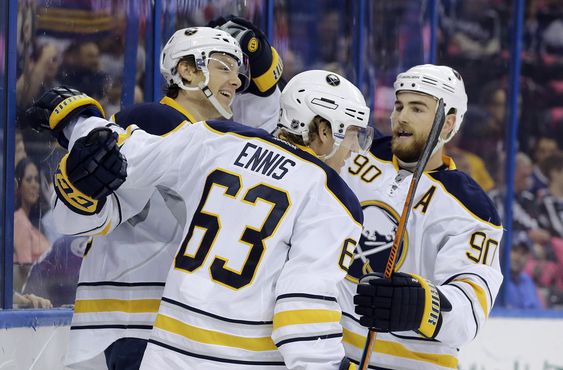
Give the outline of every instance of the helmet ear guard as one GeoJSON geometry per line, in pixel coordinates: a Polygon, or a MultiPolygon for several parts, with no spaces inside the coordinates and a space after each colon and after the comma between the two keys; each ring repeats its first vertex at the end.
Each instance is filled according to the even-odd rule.
{"type": "Polygon", "coordinates": [[[451,67],[427,64],[415,66],[405,72],[398,75],[394,85],[395,95],[401,91],[411,91],[426,94],[434,97],[437,99],[443,98],[447,115],[451,109],[455,109],[456,120],[453,128],[449,135],[446,139],[439,138],[440,146],[447,142],[456,134],[460,127],[465,114],[467,110],[467,103],[468,99],[466,93],[463,80],[460,74],[451,67]]]}

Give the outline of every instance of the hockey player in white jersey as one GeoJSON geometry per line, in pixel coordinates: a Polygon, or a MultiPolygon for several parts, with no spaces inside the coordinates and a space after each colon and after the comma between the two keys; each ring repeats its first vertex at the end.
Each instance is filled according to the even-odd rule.
{"type": "MultiPolygon", "coordinates": [[[[169,267],[180,243],[185,222],[182,200],[168,189],[159,186],[140,212],[123,222],[110,234],[103,230],[96,230],[97,235],[88,249],[82,263],[65,364],[71,368],[120,369],[138,369],[157,312],[169,267]]],[[[166,44],[161,55],[161,71],[168,84],[167,96],[158,103],[147,103],[133,106],[116,114],[111,120],[123,127],[133,124],[152,134],[165,135],[186,122],[193,122],[222,116],[228,119],[234,113],[235,117],[245,117],[245,124],[273,131],[277,122],[280,91],[276,85],[280,77],[271,72],[281,70],[281,62],[263,34],[237,24],[241,20],[234,18],[229,25],[224,25],[221,30],[204,27],[187,28],[177,31],[166,44]],[[248,81],[247,67],[239,44],[229,33],[248,43],[250,39],[259,45],[248,58],[253,75],[249,85],[252,93],[235,96],[235,90],[243,90],[244,80],[248,81]],[[257,77],[259,82],[258,87],[254,81],[257,77]]],[[[73,96],[75,92],[63,88],[48,92],[35,105],[30,114],[34,115],[36,123],[56,132],[61,143],[66,146],[68,141],[63,132],[64,122],[50,121],[45,111],[54,100],[73,96]]],[[[74,96],[74,106],[88,108],[92,101],[74,96]]]]}
{"type": "Polygon", "coordinates": [[[458,348],[472,340],[483,326],[490,312],[502,281],[499,263],[499,248],[502,235],[502,227],[494,206],[482,189],[466,174],[457,170],[452,159],[444,155],[443,145],[458,131],[467,108],[467,98],[462,78],[454,69],[445,66],[418,65],[399,75],[394,84],[396,99],[391,118],[392,136],[376,138],[367,154],[353,157],[341,174],[360,200],[365,217],[363,234],[347,279],[340,289],[339,301],[343,310],[344,343],[348,357],[359,362],[366,341],[367,327],[375,328],[377,336],[368,368],[387,369],[458,369],[458,348]],[[383,272],[410,183],[411,175],[430,131],[439,97],[444,99],[446,119],[439,141],[419,182],[403,242],[400,247],[392,279],[383,279],[383,272]]]}
{"type": "Polygon", "coordinates": [[[348,369],[341,340],[340,309],[336,299],[338,282],[344,278],[361,230],[361,210],[356,198],[337,173],[316,157],[343,162],[351,150],[366,149],[371,142],[368,124],[369,111],[359,90],[341,76],[326,71],[309,71],[294,77],[282,94],[279,139],[257,130],[231,123],[210,121],[184,126],[164,137],[152,136],[132,126],[122,133],[117,141],[127,160],[127,180],[115,193],[110,194],[122,183],[120,170],[126,162],[109,138],[108,122],[100,118],[81,119],[74,127],[70,142],[71,152],[61,163],[56,178],[58,199],[54,209],[60,229],[66,233],[79,233],[103,230],[110,232],[123,220],[138,213],[145,201],[147,190],[159,185],[175,191],[184,199],[188,223],[168,277],[162,300],[141,368],[152,369],[199,368],[348,369]],[[74,163],[96,146],[102,147],[97,167],[76,173],[74,163]],[[98,177],[112,171],[119,175],[115,182],[91,192],[91,184],[98,185],[98,177]],[[302,124],[310,129],[307,134],[294,135],[291,127],[302,124]],[[302,109],[294,110],[283,102],[298,97],[302,109]],[[88,188],[95,198],[83,192],[81,188],[88,188]],[[95,210],[88,215],[81,215],[85,209],[95,210]]]}

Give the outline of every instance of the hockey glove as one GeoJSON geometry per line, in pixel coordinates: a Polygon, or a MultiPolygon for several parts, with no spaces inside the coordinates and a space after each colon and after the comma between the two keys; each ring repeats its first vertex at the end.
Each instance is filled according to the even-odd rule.
{"type": "Polygon", "coordinates": [[[104,117],[104,112],[102,107],[98,101],[79,91],[65,86],[61,86],[50,89],[46,92],[26,111],[26,115],[33,128],[38,131],[45,130],[49,130],[58,141],[61,146],[68,148],[68,139],[64,136],[63,129],[80,115],[91,116],[104,117]]]}
{"type": "Polygon", "coordinates": [[[209,26],[218,28],[227,32],[236,39],[239,43],[243,52],[248,56],[250,65],[251,79],[250,85],[246,91],[259,96],[269,96],[274,92],[275,88],[281,77],[283,70],[283,63],[276,50],[270,44],[265,34],[253,24],[245,19],[232,15],[225,17],[221,17],[209,23],[209,26]]]}
{"type": "Polygon", "coordinates": [[[85,137],[78,139],[69,154],[62,158],[54,177],[55,190],[59,199],[65,203],[68,207],[78,213],[87,215],[99,212],[102,208],[108,195],[120,187],[127,177],[127,162],[125,158],[120,152],[117,142],[118,134],[107,128],[96,128],[85,137]]]}
{"type": "Polygon", "coordinates": [[[433,338],[437,335],[441,325],[442,317],[441,312],[451,311],[451,304],[431,282],[417,275],[397,272],[388,279],[384,278],[382,273],[371,273],[363,276],[357,288],[357,295],[353,298],[356,305],[355,311],[360,317],[360,324],[374,329],[378,332],[389,332],[413,330],[427,338],[433,338]]]}

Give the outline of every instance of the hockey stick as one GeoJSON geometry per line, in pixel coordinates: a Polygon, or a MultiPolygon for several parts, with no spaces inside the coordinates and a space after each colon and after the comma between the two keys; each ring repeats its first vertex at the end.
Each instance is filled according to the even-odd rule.
{"type": "MultiPolygon", "coordinates": [[[[384,278],[390,278],[393,272],[399,247],[403,239],[406,226],[412,207],[412,203],[419,181],[431,155],[433,150],[437,143],[445,121],[445,115],[443,99],[440,97],[431,130],[426,143],[419,158],[413,174],[395,236],[387,262],[384,274],[384,278]]],[[[374,329],[370,327],[362,357],[358,367],[362,370],[368,369],[369,362],[376,337],[376,333],[374,329]]]]}

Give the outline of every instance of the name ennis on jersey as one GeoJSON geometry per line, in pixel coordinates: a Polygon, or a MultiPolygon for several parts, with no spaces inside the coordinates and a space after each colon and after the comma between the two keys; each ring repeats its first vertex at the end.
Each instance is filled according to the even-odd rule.
{"type": "Polygon", "coordinates": [[[244,147],[239,154],[234,163],[236,166],[256,172],[274,178],[272,179],[280,180],[287,174],[290,168],[295,166],[296,162],[279,153],[275,153],[271,150],[249,142],[244,147]]]}

